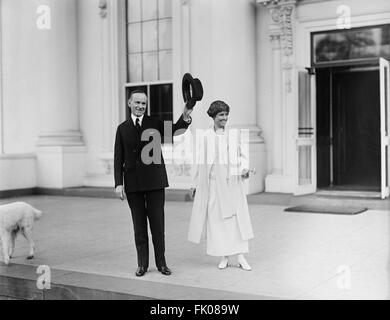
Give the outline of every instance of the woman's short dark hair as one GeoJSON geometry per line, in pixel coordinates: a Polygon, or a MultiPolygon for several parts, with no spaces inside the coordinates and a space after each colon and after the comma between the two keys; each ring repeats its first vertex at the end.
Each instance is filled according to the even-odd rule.
{"type": "Polygon", "coordinates": [[[229,113],[230,111],[230,107],[225,102],[218,100],[213,102],[212,102],[207,112],[207,113],[210,117],[214,119],[218,113],[222,112],[226,112],[229,113]]]}

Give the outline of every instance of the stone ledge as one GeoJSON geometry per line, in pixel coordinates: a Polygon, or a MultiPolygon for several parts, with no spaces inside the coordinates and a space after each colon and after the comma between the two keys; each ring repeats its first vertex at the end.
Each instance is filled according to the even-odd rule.
{"type": "MultiPolygon", "coordinates": [[[[34,195],[47,195],[56,196],[79,197],[104,198],[112,199],[117,198],[114,191],[114,188],[100,187],[80,187],[78,188],[67,188],[63,189],[47,188],[30,188],[26,189],[6,190],[0,191],[0,199],[34,195]]],[[[185,202],[193,200],[189,191],[190,190],[178,189],[171,189],[167,188],[166,191],[166,201],[183,201],[185,202]]]]}
{"type": "Polygon", "coordinates": [[[0,296],[20,300],[152,300],[156,299],[173,300],[245,300],[274,299],[273,297],[255,295],[203,288],[194,287],[127,278],[123,278],[103,275],[84,273],[66,270],[51,269],[51,288],[47,290],[41,290],[37,288],[36,282],[39,275],[36,272],[36,267],[31,265],[13,264],[7,266],[0,265],[0,296]]]}
{"type": "Polygon", "coordinates": [[[24,189],[6,190],[0,190],[0,199],[8,198],[21,197],[25,196],[36,195],[36,188],[26,188],[24,189]]]}
{"type": "Polygon", "coordinates": [[[18,153],[13,153],[11,154],[0,154],[0,160],[19,160],[32,159],[36,159],[36,154],[34,153],[24,153],[16,154],[18,153]]]}

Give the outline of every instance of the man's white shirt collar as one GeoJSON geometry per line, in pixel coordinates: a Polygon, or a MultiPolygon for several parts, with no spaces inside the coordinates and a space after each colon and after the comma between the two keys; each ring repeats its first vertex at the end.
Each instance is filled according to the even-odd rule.
{"type": "Polygon", "coordinates": [[[142,126],[142,123],[144,115],[143,115],[139,117],[134,116],[136,115],[131,114],[131,117],[133,121],[134,125],[136,125],[136,119],[139,118],[140,126],[142,126]]]}

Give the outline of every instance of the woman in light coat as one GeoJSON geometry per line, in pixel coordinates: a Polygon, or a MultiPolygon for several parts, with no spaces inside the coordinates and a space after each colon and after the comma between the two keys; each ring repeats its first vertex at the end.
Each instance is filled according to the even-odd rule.
{"type": "Polygon", "coordinates": [[[237,255],[239,266],[245,270],[251,270],[250,266],[243,255],[249,251],[248,240],[253,238],[253,233],[243,181],[249,177],[248,162],[242,151],[240,132],[236,129],[227,130],[226,125],[230,109],[228,105],[222,101],[215,101],[210,106],[208,114],[214,121],[213,127],[206,131],[200,140],[202,145],[197,148],[196,171],[194,178],[196,185],[196,192],[190,222],[188,237],[189,241],[199,244],[204,227],[206,227],[207,249],[207,255],[222,257],[218,267],[223,270],[228,266],[229,256],[237,255]]]}

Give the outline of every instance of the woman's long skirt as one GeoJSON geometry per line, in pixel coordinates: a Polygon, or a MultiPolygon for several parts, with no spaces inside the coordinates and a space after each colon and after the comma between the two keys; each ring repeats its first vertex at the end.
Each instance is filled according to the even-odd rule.
{"type": "Polygon", "coordinates": [[[207,254],[213,256],[228,256],[248,252],[249,248],[248,241],[242,239],[236,215],[228,219],[224,219],[219,205],[219,201],[223,201],[223,199],[217,199],[216,184],[216,179],[210,177],[209,184],[209,195],[207,213],[207,254]]]}

